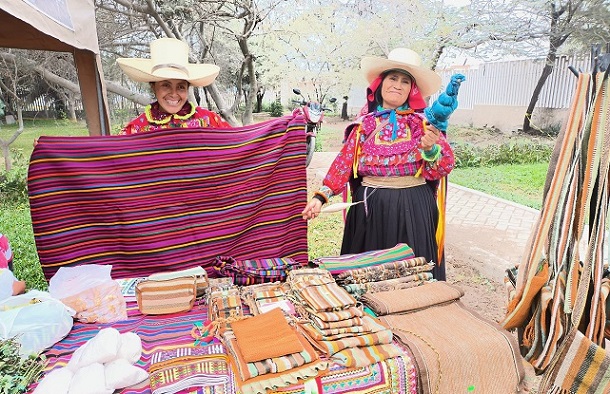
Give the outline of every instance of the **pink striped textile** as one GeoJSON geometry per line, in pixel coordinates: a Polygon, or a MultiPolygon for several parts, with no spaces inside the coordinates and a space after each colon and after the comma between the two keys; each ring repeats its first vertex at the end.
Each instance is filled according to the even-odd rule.
{"type": "Polygon", "coordinates": [[[203,266],[211,277],[216,276],[212,267],[215,256],[229,255],[237,259],[253,259],[289,257],[302,264],[307,263],[307,229],[300,213],[307,200],[304,123],[301,115],[290,115],[257,124],[231,129],[174,129],[131,135],[72,137],[41,136],[31,156],[28,183],[32,221],[37,249],[45,277],[49,280],[60,267],[87,264],[110,264],[114,278],[146,276],[156,272],[203,266]]]}

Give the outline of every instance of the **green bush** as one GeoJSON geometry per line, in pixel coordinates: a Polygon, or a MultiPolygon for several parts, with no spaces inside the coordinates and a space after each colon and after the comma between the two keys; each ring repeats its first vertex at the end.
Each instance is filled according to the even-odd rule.
{"type": "Polygon", "coordinates": [[[279,101],[275,101],[270,104],[269,109],[270,116],[275,117],[279,117],[283,116],[283,107],[282,105],[279,101]]]}
{"type": "Polygon", "coordinates": [[[484,166],[494,166],[506,164],[532,164],[544,162],[548,162],[552,153],[553,147],[542,144],[513,144],[506,143],[499,145],[493,145],[486,147],[476,147],[470,144],[453,144],[456,161],[456,168],[464,168],[484,166]]]}
{"type": "Polygon", "coordinates": [[[22,152],[18,150],[11,150],[11,154],[13,165],[12,169],[9,171],[3,171],[0,175],[0,200],[8,204],[28,203],[27,180],[27,162],[24,157],[22,152]]]}

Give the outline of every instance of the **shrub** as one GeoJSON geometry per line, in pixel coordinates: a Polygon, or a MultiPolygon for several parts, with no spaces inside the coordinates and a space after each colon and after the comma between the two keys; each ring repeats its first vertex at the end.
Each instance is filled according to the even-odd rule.
{"type": "Polygon", "coordinates": [[[282,104],[278,101],[275,101],[270,104],[269,108],[270,116],[275,117],[279,117],[283,116],[283,108],[282,104]]]}
{"type": "Polygon", "coordinates": [[[463,168],[483,166],[492,166],[506,164],[533,164],[549,161],[552,153],[553,147],[542,144],[513,144],[506,143],[499,145],[494,145],[483,148],[476,147],[470,144],[453,144],[456,163],[456,168],[463,168]]]}
{"type": "Polygon", "coordinates": [[[27,180],[27,163],[21,151],[19,150],[11,150],[11,154],[13,162],[13,167],[9,172],[5,171],[0,174],[0,199],[8,204],[28,203],[27,180]]]}

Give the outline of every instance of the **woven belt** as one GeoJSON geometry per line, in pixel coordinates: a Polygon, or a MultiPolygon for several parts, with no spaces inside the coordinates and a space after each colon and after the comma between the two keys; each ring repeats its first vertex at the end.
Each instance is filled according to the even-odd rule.
{"type": "Polygon", "coordinates": [[[371,187],[380,188],[385,188],[396,189],[413,187],[418,186],[425,184],[425,180],[423,177],[407,176],[392,176],[388,177],[368,176],[364,176],[362,180],[362,185],[371,187]]]}

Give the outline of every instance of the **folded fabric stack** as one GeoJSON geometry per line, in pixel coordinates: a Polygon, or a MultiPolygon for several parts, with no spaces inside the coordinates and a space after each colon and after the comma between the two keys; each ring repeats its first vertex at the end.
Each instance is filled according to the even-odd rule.
{"type": "Polygon", "coordinates": [[[214,343],[206,346],[191,347],[193,346],[156,351],[151,357],[149,370],[150,376],[150,386],[152,394],[170,394],[182,392],[188,389],[203,387],[210,393],[232,393],[236,392],[233,373],[230,367],[227,355],[222,344],[214,343]]]}
{"type": "Polygon", "coordinates": [[[267,312],[274,308],[279,308],[291,315],[296,315],[296,311],[292,302],[288,299],[287,294],[289,289],[286,283],[280,282],[273,282],[242,287],[241,292],[241,296],[243,301],[248,307],[251,314],[256,315],[267,312]]]}
{"type": "Polygon", "coordinates": [[[245,318],[239,288],[229,283],[221,283],[218,287],[210,288],[207,297],[208,316],[210,321],[214,321],[218,330],[221,331],[229,329],[232,322],[241,319],[245,318]]]}
{"type": "Polygon", "coordinates": [[[236,321],[231,323],[231,327],[220,333],[221,339],[229,354],[231,363],[236,373],[236,379],[243,393],[264,394],[268,391],[296,384],[300,380],[306,380],[317,376],[328,368],[328,362],[320,360],[319,356],[304,336],[288,323],[283,312],[276,308],[266,313],[236,321]]]}
{"type": "Polygon", "coordinates": [[[290,294],[298,308],[300,314],[307,320],[301,323],[304,332],[315,346],[333,361],[340,365],[348,367],[363,367],[390,358],[402,355],[401,350],[392,344],[392,332],[369,316],[365,316],[362,310],[357,306],[357,302],[346,290],[339,286],[328,272],[320,269],[314,269],[305,274],[294,271],[289,275],[290,294]]]}
{"type": "Polygon", "coordinates": [[[311,263],[319,268],[324,269],[334,275],[338,275],[344,271],[361,268],[375,266],[386,263],[414,258],[415,256],[411,247],[404,243],[400,243],[391,248],[371,251],[353,254],[349,254],[333,257],[321,257],[314,259],[311,263]]]}
{"type": "Polygon", "coordinates": [[[475,387],[477,392],[500,394],[512,394],[521,390],[524,374],[517,343],[513,335],[495,323],[478,316],[462,304],[460,300],[464,293],[461,289],[442,281],[423,284],[418,287],[363,295],[362,302],[374,312],[382,323],[391,328],[397,340],[403,345],[411,349],[420,367],[420,377],[423,393],[458,393],[470,391],[470,387],[475,387]]]}
{"type": "Polygon", "coordinates": [[[388,291],[414,287],[433,280],[432,271],[434,267],[434,262],[427,262],[425,258],[420,257],[403,260],[399,260],[366,267],[346,270],[340,273],[335,276],[336,282],[346,289],[353,296],[358,299],[368,292],[373,293],[383,291],[388,291]]]}

